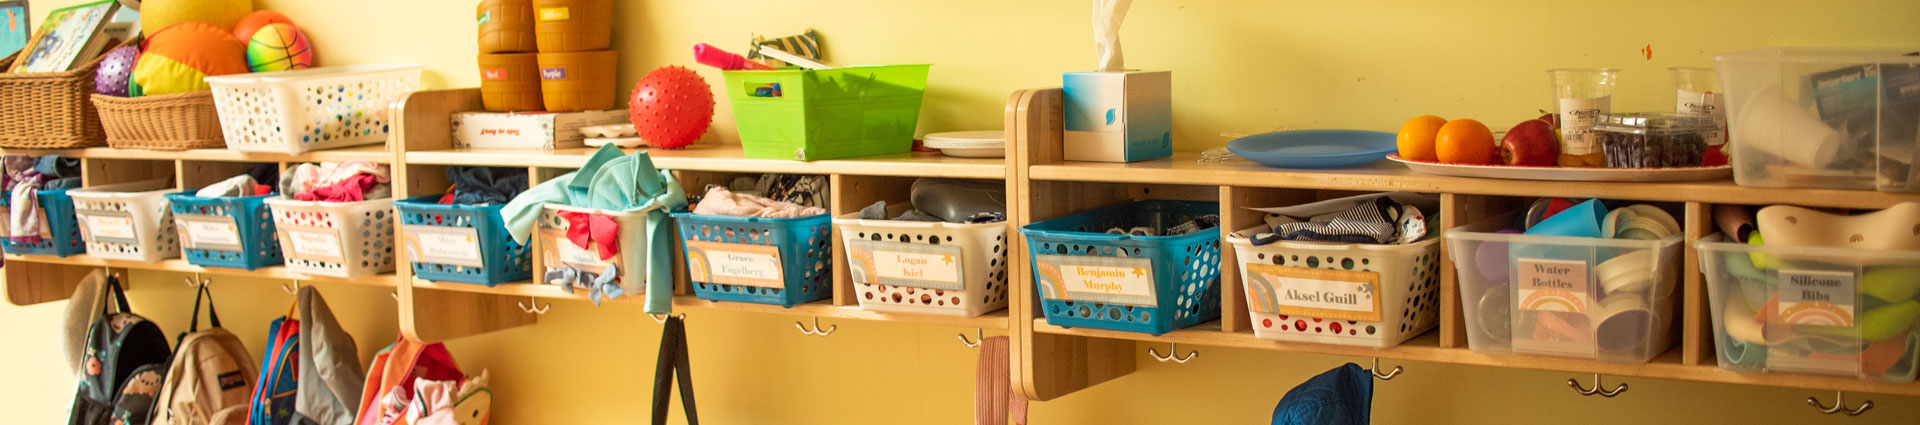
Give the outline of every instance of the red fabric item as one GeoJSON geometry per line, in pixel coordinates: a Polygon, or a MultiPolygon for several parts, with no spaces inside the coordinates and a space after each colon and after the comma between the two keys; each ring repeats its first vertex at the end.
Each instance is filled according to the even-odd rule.
{"type": "Polygon", "coordinates": [[[364,201],[365,193],[380,183],[378,175],[362,174],[345,179],[333,185],[316,188],[308,192],[294,194],[295,199],[302,201],[352,202],[364,201]]]}
{"type": "Polygon", "coordinates": [[[252,192],[249,196],[258,196],[267,195],[273,193],[273,187],[269,185],[262,185],[256,184],[252,192]]]}
{"type": "Polygon", "coordinates": [[[611,217],[604,215],[564,211],[558,211],[559,216],[569,222],[567,238],[577,246],[587,250],[598,244],[600,260],[608,260],[618,254],[618,236],[619,224],[611,217]]]}
{"type": "Polygon", "coordinates": [[[437,199],[437,203],[443,205],[450,205],[454,203],[455,197],[455,186],[449,186],[441,198],[437,199]]]}
{"type": "Polygon", "coordinates": [[[402,337],[387,350],[378,354],[368,369],[368,378],[360,401],[359,416],[355,423],[361,425],[378,425],[379,410],[373,406],[388,393],[397,392],[412,393],[416,379],[464,382],[465,377],[444,345],[440,343],[421,344],[402,337]]]}

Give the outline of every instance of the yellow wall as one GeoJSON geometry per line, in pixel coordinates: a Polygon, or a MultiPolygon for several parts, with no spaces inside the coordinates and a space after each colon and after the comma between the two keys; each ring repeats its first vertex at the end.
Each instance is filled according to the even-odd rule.
{"type": "MultiPolygon", "coordinates": [[[[1222,145],[1221,132],[1258,132],[1281,127],[1391,129],[1414,114],[1480,118],[1499,129],[1548,107],[1545,68],[1608,65],[1625,69],[1616,109],[1661,110],[1671,106],[1666,66],[1707,65],[1713,52],[1782,45],[1920,46],[1920,1],[1636,1],[1596,2],[1443,1],[1299,1],[1139,0],[1124,31],[1130,66],[1176,70],[1176,142],[1183,151],[1222,145]]],[[[660,64],[688,64],[717,84],[718,73],[693,64],[688,48],[698,41],[738,50],[750,33],[780,35],[819,28],[831,60],[842,63],[934,63],[921,132],[999,127],[1005,96],[1013,89],[1058,85],[1058,73],[1093,67],[1086,1],[756,0],[621,0],[615,38],[623,54],[623,88],[660,64]]],[[[699,401],[709,424],[969,424],[974,352],[951,337],[959,329],[847,321],[830,338],[801,337],[786,317],[698,310],[688,319],[699,401]]],[[[1638,379],[1627,394],[1615,399],[1582,398],[1565,387],[1566,374],[1406,362],[1407,374],[1379,386],[1374,410],[1378,423],[1908,423],[1920,413],[1920,399],[1856,394],[1850,400],[1874,399],[1879,407],[1861,419],[1818,416],[1803,404],[1809,391],[1638,379]]],[[[604,424],[645,422],[658,328],[636,306],[557,302],[539,325],[449,342],[468,370],[491,369],[501,400],[494,411],[500,424],[604,424]]],[[[1264,423],[1274,401],[1296,382],[1350,358],[1202,347],[1203,357],[1187,365],[1157,364],[1142,355],[1141,372],[1034,408],[1034,423],[1264,423]]],[[[417,62],[426,64],[436,87],[474,86],[472,4],[469,0],[259,0],[257,5],[283,11],[309,31],[325,64],[417,62]]],[[[55,347],[61,302],[0,309],[0,379],[0,410],[9,423],[60,423],[73,386],[55,347]]],[[[215,279],[226,323],[258,353],[269,322],[292,301],[271,281],[215,279]]],[[[382,289],[321,285],[367,357],[395,336],[393,304],[382,289]]],[[[193,296],[178,274],[136,272],[132,292],[139,311],[173,332],[181,330],[193,296]]],[[[731,115],[723,101],[711,139],[731,140],[731,115]]],[[[34,0],[35,16],[78,0],[34,0]]]]}

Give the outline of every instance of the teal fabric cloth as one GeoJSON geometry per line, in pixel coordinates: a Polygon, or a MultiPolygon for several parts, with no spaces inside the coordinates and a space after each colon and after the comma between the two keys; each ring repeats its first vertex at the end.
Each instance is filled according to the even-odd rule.
{"type": "Polygon", "coordinates": [[[658,170],[645,151],[624,155],[614,145],[604,145],[577,171],[545,182],[513,199],[500,211],[511,236],[520,243],[528,242],[542,206],[552,203],[604,210],[628,212],[652,208],[646,214],[645,241],[621,241],[626,245],[645,243],[648,248],[645,311],[650,314],[665,314],[672,311],[671,233],[667,219],[669,212],[687,208],[686,195],[670,171],[658,170]]]}

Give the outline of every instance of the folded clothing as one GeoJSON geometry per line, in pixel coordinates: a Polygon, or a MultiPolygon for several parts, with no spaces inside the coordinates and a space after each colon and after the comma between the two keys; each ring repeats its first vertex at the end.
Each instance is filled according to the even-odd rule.
{"type": "Polygon", "coordinates": [[[1162,230],[1144,226],[1128,228],[1113,227],[1106,230],[1106,234],[1124,234],[1138,236],[1173,236],[1197,232],[1218,227],[1220,222],[1218,214],[1210,214],[1197,217],[1162,230]]]}
{"type": "Polygon", "coordinates": [[[1378,244],[1390,244],[1395,242],[1399,234],[1396,226],[1403,211],[1399,203],[1388,197],[1378,197],[1369,202],[1363,203],[1342,211],[1314,216],[1305,222],[1289,216],[1271,215],[1266,219],[1273,232],[1257,235],[1253,238],[1256,245],[1262,245],[1277,240],[1378,244]]]}
{"type": "Polygon", "coordinates": [[[195,192],[194,196],[204,198],[256,196],[266,194],[260,191],[271,192],[271,188],[259,185],[253,175],[241,174],[204,187],[195,192]]]}
{"type": "Polygon", "coordinates": [[[792,218],[814,216],[828,213],[824,208],[805,206],[793,203],[780,201],[760,196],[734,192],[725,187],[711,186],[692,210],[693,214],[722,216],[776,218],[792,218]]]}
{"type": "Polygon", "coordinates": [[[529,188],[527,170],[523,168],[448,166],[445,171],[446,178],[453,183],[450,189],[451,196],[441,199],[443,204],[478,205],[486,204],[507,203],[529,188]]]}
{"type": "MultiPolygon", "coordinates": [[[[734,178],[725,188],[736,194],[746,194],[807,207],[825,208],[829,206],[829,183],[825,175],[809,175],[769,173],[756,176],[743,176],[734,178]]],[[[689,193],[689,204],[698,204],[704,197],[705,191],[697,193],[689,193]]]]}
{"type": "Polygon", "coordinates": [[[392,197],[387,166],[361,161],[347,161],[337,163],[299,164],[280,177],[279,190],[282,195],[303,201],[354,202],[392,197]]]}

